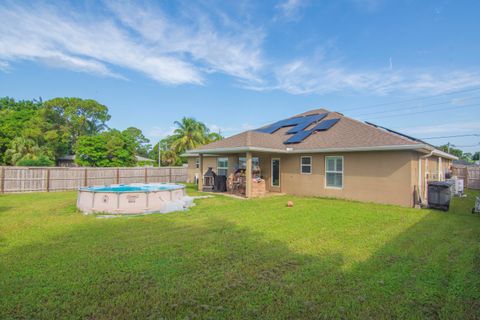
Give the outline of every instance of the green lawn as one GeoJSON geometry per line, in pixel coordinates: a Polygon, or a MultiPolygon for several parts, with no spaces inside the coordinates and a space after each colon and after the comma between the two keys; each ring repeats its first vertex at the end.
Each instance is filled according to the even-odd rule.
{"type": "Polygon", "coordinates": [[[243,318],[283,319],[302,318],[419,318],[480,318],[480,217],[470,213],[476,193],[470,192],[468,198],[455,199],[449,213],[328,199],[284,196],[253,200],[239,200],[221,196],[197,200],[197,206],[187,212],[111,219],[101,219],[77,213],[75,207],[76,193],[0,195],[0,319],[25,318],[31,319],[78,318],[110,319],[115,318],[160,319],[183,318],[243,318]],[[294,200],[294,208],[285,207],[287,200],[294,200]]]}

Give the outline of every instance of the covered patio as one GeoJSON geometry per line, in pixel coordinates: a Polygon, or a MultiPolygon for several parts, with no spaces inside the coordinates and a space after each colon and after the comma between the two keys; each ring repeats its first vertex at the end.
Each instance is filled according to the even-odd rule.
{"type": "MultiPolygon", "coordinates": [[[[224,192],[247,198],[252,198],[265,196],[269,192],[279,192],[279,180],[280,174],[278,160],[272,173],[271,155],[266,153],[247,151],[246,152],[230,153],[221,154],[215,151],[215,156],[217,160],[216,171],[213,165],[208,164],[205,160],[212,155],[206,152],[198,154],[198,165],[201,176],[198,180],[198,191],[207,191],[224,192]],[[216,181],[224,181],[225,188],[218,188],[215,184],[216,181]],[[274,180],[270,179],[274,173],[274,180]]],[[[219,183],[223,186],[222,182],[219,183]]]]}

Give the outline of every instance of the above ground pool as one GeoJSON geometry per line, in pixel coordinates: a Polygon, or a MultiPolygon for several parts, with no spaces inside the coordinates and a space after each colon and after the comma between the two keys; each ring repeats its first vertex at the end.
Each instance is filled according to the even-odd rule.
{"type": "Polygon", "coordinates": [[[80,188],[78,193],[77,206],[79,210],[86,214],[93,213],[128,214],[163,213],[183,210],[193,205],[193,199],[186,196],[184,185],[174,184],[130,184],[128,185],[119,185],[99,186],[80,188]]]}

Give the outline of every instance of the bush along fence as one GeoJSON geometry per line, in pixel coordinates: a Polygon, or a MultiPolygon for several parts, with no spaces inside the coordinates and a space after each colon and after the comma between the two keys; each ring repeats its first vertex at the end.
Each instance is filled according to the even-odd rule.
{"type": "Polygon", "coordinates": [[[12,167],[4,166],[0,168],[0,193],[35,192],[45,192],[75,190],[81,187],[117,184],[144,183],[174,183],[187,181],[187,167],[159,167],[106,168],[88,167],[12,167]]]}

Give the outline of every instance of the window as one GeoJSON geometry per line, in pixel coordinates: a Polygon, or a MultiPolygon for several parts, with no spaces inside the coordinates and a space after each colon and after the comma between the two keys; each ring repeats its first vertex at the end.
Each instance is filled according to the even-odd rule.
{"type": "Polygon", "coordinates": [[[195,167],[198,169],[200,166],[200,158],[196,158],[195,161],[195,167]]]}
{"type": "Polygon", "coordinates": [[[228,159],[227,157],[217,158],[217,174],[221,176],[227,176],[228,168],[228,159]]]}
{"type": "MultiPolygon", "coordinates": [[[[246,169],[246,157],[240,157],[238,158],[239,164],[238,162],[239,169],[246,169]]],[[[252,157],[252,166],[255,171],[255,168],[259,168],[259,158],[257,157],[252,157]]]]}
{"type": "Polygon", "coordinates": [[[272,173],[271,180],[272,186],[278,187],[279,185],[280,187],[280,159],[276,158],[272,159],[272,173]]]}
{"type": "Polygon", "coordinates": [[[326,179],[325,183],[326,187],[333,188],[343,188],[343,157],[339,156],[325,156],[326,175],[326,179]]]}
{"type": "Polygon", "coordinates": [[[301,164],[301,174],[311,174],[312,172],[312,157],[310,156],[301,156],[300,160],[301,164]]]}

